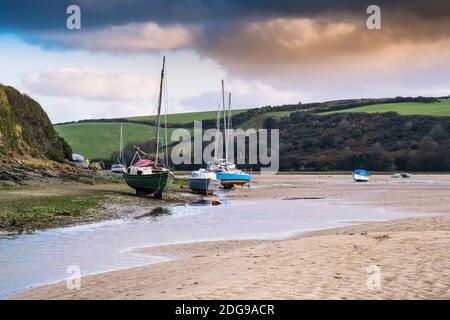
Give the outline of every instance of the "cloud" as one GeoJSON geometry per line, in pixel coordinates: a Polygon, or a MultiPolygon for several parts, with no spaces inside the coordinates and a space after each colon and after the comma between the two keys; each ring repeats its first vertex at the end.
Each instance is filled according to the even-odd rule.
{"type": "Polygon", "coordinates": [[[242,26],[240,32],[234,34],[210,35],[209,40],[202,43],[201,49],[208,55],[214,58],[224,65],[234,65],[244,68],[255,66],[263,66],[271,72],[273,67],[286,65],[290,68],[294,65],[306,65],[316,61],[322,60],[326,57],[330,57],[334,53],[349,53],[348,39],[353,39],[357,33],[358,26],[354,23],[348,22],[330,22],[304,18],[294,19],[283,19],[279,18],[262,22],[249,22],[242,26]]]}
{"type": "Polygon", "coordinates": [[[38,100],[51,119],[52,123],[58,123],[83,119],[116,118],[123,118],[133,116],[139,116],[148,115],[154,112],[155,107],[148,102],[124,101],[111,101],[83,100],[81,104],[79,100],[71,98],[57,97],[39,97],[38,100]]]}
{"type": "MultiPolygon", "coordinates": [[[[223,76],[222,70],[228,78],[241,79],[238,87],[232,88],[235,104],[243,107],[287,102],[306,101],[311,97],[319,99],[352,97],[401,95],[407,92],[431,92],[436,88],[445,88],[449,86],[448,74],[450,70],[450,1],[380,0],[376,2],[382,9],[382,30],[371,31],[366,28],[366,9],[373,1],[349,0],[340,1],[322,0],[313,1],[231,0],[151,0],[132,0],[124,2],[119,0],[77,1],[82,10],[82,30],[70,32],[65,29],[65,7],[73,1],[46,1],[41,5],[18,0],[7,4],[0,12],[0,30],[13,29],[30,41],[41,41],[44,46],[102,52],[129,54],[126,58],[133,59],[132,54],[149,53],[171,50],[184,50],[217,63],[221,68],[214,77],[223,76]]],[[[71,95],[94,99],[140,99],[153,90],[140,89],[148,86],[135,79],[125,92],[111,89],[118,87],[114,78],[123,76],[91,74],[92,70],[65,71],[61,73],[49,70],[22,75],[22,81],[32,90],[51,95],[71,95]],[[93,79],[91,85],[81,83],[66,85],[73,79],[93,79]]],[[[179,104],[191,108],[207,106],[213,109],[221,99],[218,92],[209,91],[192,97],[177,98],[179,104]]],[[[194,69],[187,60],[183,64],[194,69]]],[[[190,70],[194,78],[196,70],[190,70]]]]}
{"type": "Polygon", "coordinates": [[[33,93],[45,96],[64,97],[71,97],[95,100],[103,100],[107,101],[122,100],[130,100],[139,101],[151,99],[156,87],[156,82],[149,80],[125,75],[111,74],[102,71],[89,69],[63,68],[39,71],[27,72],[21,75],[20,78],[24,86],[33,93]]]}
{"type": "Polygon", "coordinates": [[[365,20],[351,17],[343,18],[323,16],[314,18],[279,18],[262,21],[254,21],[243,23],[239,28],[239,32],[229,33],[223,29],[209,34],[205,32],[206,41],[200,43],[199,50],[202,54],[215,60],[233,74],[237,74],[245,78],[262,78],[273,84],[285,82],[306,77],[312,81],[323,79],[354,77],[363,73],[369,76],[390,75],[394,72],[407,72],[428,65],[444,65],[448,54],[441,50],[440,59],[430,61],[430,55],[437,56],[434,51],[447,47],[450,43],[450,23],[442,20],[429,22],[416,17],[404,18],[404,26],[398,18],[391,20],[386,14],[382,30],[372,31],[365,28],[365,20]]]}
{"type": "MultiPolygon", "coordinates": [[[[301,92],[292,90],[278,90],[264,83],[254,81],[252,82],[242,83],[238,82],[232,83],[225,89],[232,93],[232,104],[233,108],[249,108],[258,107],[275,104],[283,104],[299,102],[301,97],[305,98],[305,94],[301,92]]],[[[212,110],[220,104],[222,103],[221,93],[219,90],[215,91],[210,91],[204,92],[198,95],[182,98],[177,102],[182,106],[184,110],[212,110]]]]}
{"type": "Polygon", "coordinates": [[[164,50],[182,49],[191,47],[196,36],[199,31],[197,27],[191,26],[174,25],[168,26],[161,26],[153,22],[135,23],[119,26],[111,26],[104,29],[79,32],[53,32],[45,33],[39,36],[40,39],[48,42],[66,47],[79,48],[91,51],[101,51],[114,52],[135,53],[164,50]]]}
{"type": "MultiPolygon", "coordinates": [[[[349,68],[358,72],[376,73],[389,71],[379,66],[385,64],[394,65],[405,60],[412,48],[425,45],[433,46],[435,42],[450,41],[450,2],[434,0],[425,2],[415,0],[379,1],[382,11],[382,30],[370,31],[365,27],[367,2],[349,0],[337,2],[325,0],[312,2],[286,1],[279,3],[263,0],[257,1],[218,1],[196,0],[167,2],[158,0],[150,1],[133,0],[119,6],[119,1],[99,1],[94,4],[83,0],[78,3],[82,9],[82,31],[70,32],[61,27],[37,28],[27,36],[49,46],[117,53],[152,53],[169,50],[192,50],[203,56],[214,59],[229,72],[247,78],[266,77],[272,83],[282,76],[286,78],[296,77],[302,73],[314,78],[320,75],[335,76],[344,72],[350,76],[349,68]]],[[[53,17],[60,6],[49,8],[47,15],[53,17]]],[[[421,61],[427,57],[418,57],[421,61]]]]}
{"type": "MultiPolygon", "coordinates": [[[[82,27],[89,29],[100,29],[114,25],[125,25],[131,23],[141,23],[153,20],[159,24],[169,24],[180,23],[187,24],[198,23],[202,24],[212,21],[221,21],[257,19],[264,19],[282,16],[307,16],[330,10],[352,10],[363,7],[360,0],[349,0],[337,2],[331,0],[305,1],[294,1],[252,0],[132,0],[127,1],[115,0],[74,0],[42,1],[17,0],[4,3],[0,12],[0,29],[10,29],[40,31],[56,30],[61,31],[65,30],[66,8],[73,3],[80,6],[82,14],[82,27]]],[[[378,0],[382,3],[387,1],[378,0]]]]}
{"type": "Polygon", "coordinates": [[[382,31],[370,31],[365,27],[366,9],[371,2],[358,0],[334,1],[329,0],[276,2],[269,0],[176,0],[172,1],[156,0],[149,1],[135,0],[124,2],[116,0],[101,0],[94,2],[87,0],[78,0],[82,15],[82,29],[78,31],[65,30],[64,10],[70,2],[64,0],[45,2],[42,6],[19,0],[8,4],[0,13],[0,29],[21,29],[26,39],[40,43],[45,46],[81,49],[92,51],[132,53],[154,52],[168,50],[191,49],[204,56],[211,57],[233,72],[251,73],[265,69],[272,73],[271,66],[279,66],[280,71],[298,71],[299,67],[336,64],[346,65],[350,61],[363,65],[366,61],[396,50],[400,53],[402,46],[420,42],[429,43],[450,38],[450,2],[437,0],[422,1],[416,0],[380,0],[376,3],[382,8],[382,31]],[[24,11],[33,13],[33,18],[23,14],[24,11]]]}
{"type": "MultiPolygon", "coordinates": [[[[127,1],[115,0],[74,0],[42,1],[17,0],[4,3],[0,12],[0,29],[41,30],[65,30],[66,7],[74,3],[81,6],[83,27],[88,28],[100,29],[113,25],[122,25],[152,21],[165,25],[177,23],[187,24],[237,20],[244,21],[257,20],[262,21],[281,17],[288,18],[313,18],[324,13],[354,15],[364,15],[366,8],[374,2],[369,0],[344,0],[340,1],[330,0],[301,1],[295,0],[276,1],[270,0],[152,0],[131,0],[127,1]]],[[[405,15],[413,14],[429,20],[442,19],[447,19],[450,14],[450,2],[443,0],[378,0],[374,3],[380,6],[387,12],[398,11],[405,15]]]]}

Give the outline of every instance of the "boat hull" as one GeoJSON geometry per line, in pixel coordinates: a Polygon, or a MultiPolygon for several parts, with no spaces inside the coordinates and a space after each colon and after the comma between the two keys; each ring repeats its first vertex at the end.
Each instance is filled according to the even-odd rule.
{"type": "Polygon", "coordinates": [[[161,195],[164,192],[168,190],[172,183],[175,177],[172,172],[168,171],[169,172],[161,172],[144,175],[131,175],[125,172],[123,175],[126,182],[131,188],[135,189],[137,193],[161,195]]]}
{"type": "Polygon", "coordinates": [[[206,194],[213,194],[219,190],[220,186],[220,181],[215,179],[207,178],[201,179],[203,178],[200,178],[196,179],[189,179],[189,186],[192,191],[197,193],[206,194]]]}
{"type": "Polygon", "coordinates": [[[368,182],[370,178],[369,176],[365,176],[357,174],[353,174],[353,177],[354,181],[359,182],[368,182]]]}
{"type": "Polygon", "coordinates": [[[227,189],[231,188],[242,187],[249,184],[251,180],[251,175],[245,174],[241,174],[222,172],[218,172],[217,175],[217,179],[221,181],[220,182],[223,187],[227,189]]]}
{"type": "Polygon", "coordinates": [[[121,165],[114,165],[112,166],[110,171],[113,173],[123,173],[125,170],[126,169],[125,166],[121,165]]]}

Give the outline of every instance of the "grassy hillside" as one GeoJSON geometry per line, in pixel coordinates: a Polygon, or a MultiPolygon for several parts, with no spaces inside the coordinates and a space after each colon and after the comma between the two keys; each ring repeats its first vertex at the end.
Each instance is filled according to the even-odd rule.
{"type": "MultiPolygon", "coordinates": [[[[90,159],[109,159],[112,153],[119,149],[120,126],[123,125],[124,144],[134,143],[138,144],[146,142],[155,137],[155,127],[142,124],[124,123],[76,123],[57,126],[55,127],[58,133],[71,145],[73,152],[82,154],[86,156],[90,159]]],[[[168,129],[169,137],[170,135],[174,129],[168,129]]]]}
{"type": "MultiPolygon", "coordinates": [[[[143,124],[114,122],[89,122],[85,123],[73,123],[54,126],[60,136],[64,138],[70,145],[75,153],[79,153],[84,155],[90,159],[109,159],[112,153],[118,151],[120,130],[120,125],[123,124],[124,144],[141,144],[146,142],[155,137],[155,127],[143,124]]],[[[183,124],[192,122],[195,120],[214,120],[218,113],[214,111],[209,112],[201,112],[177,114],[168,115],[168,123],[174,124],[177,123],[183,124]]],[[[271,116],[277,119],[290,114],[287,110],[280,112],[269,112],[258,116],[244,123],[240,127],[245,129],[252,128],[256,129],[261,128],[264,121],[267,117],[271,116]]],[[[147,117],[134,117],[128,119],[132,120],[153,120],[155,116],[147,117]]],[[[234,116],[246,110],[234,110],[234,116]]],[[[168,129],[169,137],[175,128],[168,129]]]]}
{"type": "Polygon", "coordinates": [[[396,112],[401,115],[419,115],[442,116],[450,116],[450,99],[445,99],[438,103],[414,103],[412,102],[398,103],[378,104],[335,111],[319,113],[322,115],[326,115],[330,114],[352,112],[375,113],[392,112],[396,112]]]}
{"type": "MultiPolygon", "coordinates": [[[[320,115],[337,114],[346,112],[355,113],[366,113],[371,114],[375,113],[396,112],[401,115],[444,116],[450,116],[450,98],[436,103],[410,102],[385,103],[396,99],[376,99],[335,101],[305,105],[290,105],[278,107],[266,107],[257,109],[239,110],[234,110],[233,127],[246,129],[253,128],[257,129],[262,128],[266,119],[270,117],[277,121],[290,115],[299,110],[311,113],[315,111],[320,115]],[[324,110],[338,107],[342,109],[327,112],[324,110]],[[370,105],[360,106],[366,103],[370,105]]],[[[106,160],[111,158],[111,154],[118,151],[118,146],[120,122],[104,122],[77,123],[65,124],[56,126],[57,132],[69,142],[75,152],[83,154],[92,159],[101,159],[106,160]]],[[[147,142],[155,136],[155,128],[146,124],[124,123],[124,132],[125,144],[141,144],[147,142]]],[[[215,126],[216,111],[207,111],[205,112],[196,112],[168,115],[168,122],[174,126],[178,124],[189,128],[194,120],[205,120],[204,126],[211,128],[215,126]]],[[[146,117],[133,117],[128,120],[154,120],[154,116],[146,117]]],[[[308,137],[297,136],[298,141],[306,139],[308,137]]],[[[176,129],[172,128],[169,133],[176,129]]]]}
{"type": "MultiPolygon", "coordinates": [[[[180,113],[171,114],[167,115],[167,123],[178,123],[183,124],[192,122],[195,120],[199,121],[204,120],[216,119],[217,115],[217,111],[206,111],[202,112],[198,112],[180,113]]],[[[155,120],[155,115],[150,116],[130,117],[129,116],[128,120],[155,120]]],[[[241,109],[232,111],[233,115],[237,115],[238,114],[246,111],[246,109],[241,109]]]]}
{"type": "Polygon", "coordinates": [[[263,128],[263,126],[264,120],[270,117],[277,120],[290,115],[292,111],[275,111],[273,112],[269,112],[262,114],[258,115],[250,120],[245,122],[238,126],[239,127],[243,129],[251,129],[249,128],[259,129],[263,128]]]}

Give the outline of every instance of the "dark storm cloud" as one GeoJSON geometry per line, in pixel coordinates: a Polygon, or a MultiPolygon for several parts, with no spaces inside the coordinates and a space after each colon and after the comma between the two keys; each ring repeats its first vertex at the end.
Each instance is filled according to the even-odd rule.
{"type": "Polygon", "coordinates": [[[448,60],[445,54],[450,46],[450,0],[395,0],[343,0],[339,1],[323,0],[296,1],[254,0],[186,0],[182,1],[156,0],[151,1],[137,0],[120,1],[116,0],[77,0],[29,1],[17,0],[3,5],[0,15],[0,31],[7,30],[15,32],[27,40],[50,48],[81,49],[86,51],[130,54],[191,49],[200,55],[214,60],[231,73],[244,77],[268,77],[283,73],[283,78],[296,77],[300,74],[308,74],[312,77],[327,75],[339,75],[363,72],[376,74],[382,70],[392,70],[442,64],[448,60]],[[68,4],[78,4],[82,11],[82,31],[68,32],[65,25],[68,4]],[[368,30],[365,25],[367,17],[366,10],[370,4],[378,4],[382,10],[382,30],[368,30]]]}
{"type": "Polygon", "coordinates": [[[267,19],[279,17],[312,17],[323,14],[354,15],[363,13],[369,4],[377,4],[389,11],[395,12],[399,15],[414,15],[425,19],[446,18],[450,16],[450,1],[444,0],[414,1],[399,0],[395,1],[351,0],[332,1],[328,0],[291,1],[259,0],[149,0],[59,0],[37,1],[16,0],[3,3],[0,13],[0,29],[14,31],[25,31],[56,30],[65,29],[66,9],[69,4],[78,4],[82,10],[83,28],[100,28],[112,25],[152,21],[162,24],[189,24],[196,23],[200,24],[215,21],[267,19]]]}

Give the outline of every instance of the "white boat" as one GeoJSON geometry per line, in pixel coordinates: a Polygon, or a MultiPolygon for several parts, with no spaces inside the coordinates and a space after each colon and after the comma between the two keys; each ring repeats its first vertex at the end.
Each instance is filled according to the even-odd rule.
{"type": "Polygon", "coordinates": [[[126,167],[125,165],[119,164],[113,164],[111,167],[110,171],[113,173],[123,173],[125,171],[126,167]]]}
{"type": "Polygon", "coordinates": [[[401,174],[399,173],[393,173],[392,175],[391,173],[391,178],[400,178],[401,176],[401,174]]]}
{"type": "Polygon", "coordinates": [[[358,169],[354,171],[352,176],[353,176],[354,181],[359,182],[368,182],[370,179],[370,175],[366,170],[360,169],[358,169]]]}
{"type": "Polygon", "coordinates": [[[219,190],[220,185],[220,181],[216,177],[216,173],[208,170],[202,169],[196,170],[198,171],[193,171],[189,180],[189,186],[191,190],[198,193],[207,194],[213,194],[219,190]]]}
{"type": "Polygon", "coordinates": [[[77,166],[77,167],[88,168],[90,163],[88,159],[87,159],[83,156],[82,155],[73,153],[72,155],[72,159],[71,163],[77,166]]]}
{"type": "Polygon", "coordinates": [[[123,173],[126,169],[126,165],[124,165],[125,161],[124,162],[123,147],[123,127],[121,124],[120,131],[119,151],[119,155],[117,159],[115,164],[112,165],[110,171],[113,173],[123,173]]]}

